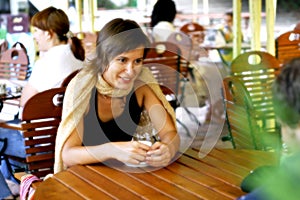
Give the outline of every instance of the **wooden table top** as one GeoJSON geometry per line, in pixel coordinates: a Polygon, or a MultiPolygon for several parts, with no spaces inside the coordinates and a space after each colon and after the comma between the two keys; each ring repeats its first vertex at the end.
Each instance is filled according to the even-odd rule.
{"type": "Polygon", "coordinates": [[[229,199],[235,199],[245,193],[240,190],[240,184],[243,178],[252,170],[259,166],[264,165],[277,164],[275,153],[252,150],[214,149],[206,156],[203,158],[198,157],[198,150],[193,149],[189,149],[174,162],[167,167],[156,169],[148,167],[142,168],[129,167],[125,165],[121,164],[114,168],[103,164],[80,166],[81,165],[74,166],[65,171],[56,174],[52,177],[42,182],[36,190],[35,199],[70,199],[74,200],[81,199],[153,199],[157,200],[164,199],[220,199],[224,200],[229,199]]]}

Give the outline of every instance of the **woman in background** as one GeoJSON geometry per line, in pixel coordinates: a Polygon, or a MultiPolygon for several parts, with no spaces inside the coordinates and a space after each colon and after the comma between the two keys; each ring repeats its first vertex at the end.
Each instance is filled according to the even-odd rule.
{"type": "Polygon", "coordinates": [[[63,10],[53,7],[49,7],[33,15],[31,20],[31,24],[33,27],[33,35],[40,53],[40,58],[35,62],[32,73],[29,78],[28,82],[23,89],[20,102],[20,106],[23,107],[29,98],[39,92],[56,87],[59,87],[62,82],[70,73],[83,67],[83,61],[85,58],[85,52],[80,40],[71,33],[70,28],[69,20],[66,14],[63,10]]]}
{"type": "Polygon", "coordinates": [[[176,10],[176,6],[173,0],[158,0],[154,6],[152,11],[151,20],[151,27],[153,28],[152,32],[152,36],[155,42],[162,41],[166,41],[170,34],[175,31],[175,28],[173,24],[177,11],[176,10]]]}
{"type": "MultiPolygon", "coordinates": [[[[85,52],[80,40],[72,35],[69,28],[70,26],[68,17],[62,10],[54,7],[49,7],[33,15],[31,22],[34,30],[33,35],[40,52],[40,58],[35,62],[32,73],[27,83],[23,89],[20,104],[20,112],[22,111],[22,107],[26,104],[27,100],[34,95],[39,92],[56,87],[59,87],[63,80],[72,72],[83,67],[83,61],[85,58],[85,52]]],[[[24,141],[21,132],[8,129],[1,128],[0,131],[1,132],[0,137],[8,139],[5,154],[22,158],[25,158],[24,141]]],[[[1,162],[1,170],[6,179],[9,179],[15,181],[6,163],[3,159],[1,162]]],[[[14,163],[17,167],[15,168],[24,168],[23,164],[19,163],[14,163]]]]}

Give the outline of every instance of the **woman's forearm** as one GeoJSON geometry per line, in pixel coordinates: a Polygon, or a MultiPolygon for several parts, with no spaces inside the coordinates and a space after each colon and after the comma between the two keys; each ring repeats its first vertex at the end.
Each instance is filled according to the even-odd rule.
{"type": "Polygon", "coordinates": [[[106,143],[106,144],[94,146],[77,146],[63,150],[62,154],[63,162],[68,167],[79,164],[89,164],[102,162],[112,157],[111,156],[109,152],[109,143],[106,143]]]}
{"type": "Polygon", "coordinates": [[[164,134],[161,138],[161,142],[162,142],[168,145],[168,147],[169,147],[172,158],[175,156],[179,149],[180,143],[180,138],[176,131],[175,130],[164,134]]]}

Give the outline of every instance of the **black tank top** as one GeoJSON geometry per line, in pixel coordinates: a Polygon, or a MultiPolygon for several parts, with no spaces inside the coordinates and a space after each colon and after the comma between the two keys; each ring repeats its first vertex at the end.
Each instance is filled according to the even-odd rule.
{"type": "Polygon", "coordinates": [[[125,108],[123,112],[120,116],[116,118],[106,122],[102,122],[99,117],[97,111],[97,92],[95,88],[92,92],[92,96],[90,102],[90,108],[88,113],[84,119],[84,128],[83,145],[88,146],[97,145],[109,142],[124,141],[130,141],[136,129],[138,123],[140,119],[140,115],[142,111],[142,107],[139,107],[135,93],[133,91],[128,94],[126,100],[125,108]]]}

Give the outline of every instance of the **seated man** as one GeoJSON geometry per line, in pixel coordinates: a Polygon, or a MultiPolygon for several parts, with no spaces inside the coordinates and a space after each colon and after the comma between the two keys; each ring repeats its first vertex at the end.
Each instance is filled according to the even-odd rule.
{"type": "MultiPolygon", "coordinates": [[[[280,74],[277,78],[274,84],[274,104],[277,117],[281,124],[281,130],[283,146],[280,165],[278,169],[272,170],[272,174],[268,170],[269,175],[263,174],[256,174],[255,180],[259,186],[255,188],[248,194],[240,198],[240,200],[261,199],[265,200],[278,199],[299,199],[300,195],[300,188],[299,184],[300,178],[300,173],[299,169],[300,165],[300,94],[300,58],[296,58],[284,66],[280,74]],[[257,179],[262,181],[257,181],[257,179]]],[[[247,177],[255,175],[255,169],[254,172],[247,177]]],[[[253,184],[248,182],[248,185],[253,184]]]]}

